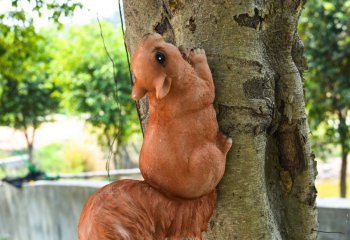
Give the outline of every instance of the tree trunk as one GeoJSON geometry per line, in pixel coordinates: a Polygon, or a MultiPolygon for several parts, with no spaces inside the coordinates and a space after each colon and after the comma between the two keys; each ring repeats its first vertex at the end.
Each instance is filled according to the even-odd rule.
{"type": "Polygon", "coordinates": [[[344,148],[344,146],[342,146],[342,160],[341,165],[340,182],[340,194],[341,198],[346,198],[347,190],[346,176],[347,168],[347,158],[348,154],[344,148]]]}
{"type": "MultiPolygon", "coordinates": [[[[218,201],[216,211],[210,222],[206,238],[219,240],[224,239],[317,239],[317,213],[315,205],[316,192],[314,181],[316,174],[315,163],[309,144],[303,92],[302,72],[305,67],[303,55],[303,46],[296,32],[298,20],[304,1],[240,1],[218,0],[213,1],[157,0],[126,0],[124,4],[128,48],[132,54],[143,34],[156,31],[178,46],[182,45],[187,52],[194,47],[201,47],[205,49],[216,86],[216,100],[215,105],[221,130],[233,138],[233,146],[228,154],[225,175],[218,187],[218,201]]],[[[147,100],[143,99],[142,106],[143,126],[147,125],[147,100]]]]}
{"type": "Polygon", "coordinates": [[[341,110],[338,110],[338,115],[339,121],[338,132],[340,137],[341,153],[341,160],[340,181],[340,194],[341,198],[346,198],[346,189],[347,191],[346,183],[347,163],[347,158],[349,150],[346,143],[348,135],[348,127],[346,124],[346,115],[347,111],[345,111],[345,114],[342,114],[341,110]]]}
{"type": "Polygon", "coordinates": [[[33,163],[33,145],[31,144],[29,144],[27,148],[28,148],[28,161],[32,163],[33,163]]]}
{"type": "Polygon", "coordinates": [[[33,126],[32,131],[31,135],[29,132],[30,132],[29,127],[25,127],[23,131],[24,131],[24,135],[26,140],[27,146],[28,157],[28,161],[31,163],[33,163],[33,151],[34,145],[35,133],[36,129],[33,126]]]}

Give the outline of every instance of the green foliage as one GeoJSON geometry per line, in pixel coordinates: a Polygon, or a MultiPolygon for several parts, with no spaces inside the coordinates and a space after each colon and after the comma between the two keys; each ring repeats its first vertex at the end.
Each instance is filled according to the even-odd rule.
{"type": "Polygon", "coordinates": [[[86,171],[92,171],[101,170],[101,166],[99,164],[99,154],[96,148],[90,145],[72,142],[67,142],[63,143],[53,143],[45,146],[40,149],[36,152],[36,162],[41,170],[48,173],[74,173],[86,171]]]}
{"type": "Polygon", "coordinates": [[[43,11],[47,12],[48,17],[61,26],[59,20],[61,15],[67,16],[72,15],[73,11],[78,7],[82,7],[81,4],[71,0],[62,1],[50,0],[52,1],[36,0],[11,0],[12,7],[6,11],[3,11],[0,15],[0,71],[13,79],[20,80],[23,78],[21,70],[31,67],[30,62],[26,61],[28,56],[31,56],[34,51],[39,51],[37,43],[42,37],[36,33],[37,31],[34,26],[33,13],[37,13],[38,16],[41,16],[43,11]]]}
{"type": "MultiPolygon", "coordinates": [[[[0,168],[0,179],[2,179],[6,177],[6,171],[2,168],[0,168]]],[[[0,237],[0,239],[1,239],[1,238],[0,237]]]]}
{"type": "Polygon", "coordinates": [[[35,129],[39,127],[42,122],[46,121],[46,116],[58,110],[59,102],[60,89],[50,77],[50,65],[51,60],[47,50],[47,43],[35,28],[32,13],[37,13],[39,17],[44,10],[48,13],[50,19],[59,24],[59,19],[62,14],[66,16],[71,15],[76,7],[81,7],[81,4],[69,0],[65,1],[23,0],[12,0],[10,9],[3,11],[0,15],[0,125],[5,125],[23,130],[27,141],[28,148],[29,160],[32,161],[32,152],[35,133],[35,129]],[[30,137],[29,129],[33,129],[30,137]],[[30,8],[32,12],[28,11],[30,8]]]}
{"type": "Polygon", "coordinates": [[[0,151],[0,159],[3,158],[9,157],[10,155],[9,156],[8,152],[1,150],[0,151]]]}
{"type": "Polygon", "coordinates": [[[346,152],[350,150],[349,131],[349,122],[346,122],[346,117],[349,116],[350,102],[350,0],[344,0],[323,1],[319,0],[310,0],[307,4],[300,21],[300,29],[301,35],[306,46],[306,50],[305,54],[308,59],[309,71],[305,74],[306,79],[305,84],[306,88],[307,108],[309,114],[310,126],[313,131],[313,136],[318,144],[316,150],[322,150],[327,143],[342,144],[346,152]]]}
{"type": "Polygon", "coordinates": [[[21,22],[33,20],[28,15],[26,11],[30,9],[32,13],[36,13],[38,17],[41,17],[43,12],[47,14],[50,19],[57,23],[60,23],[60,16],[71,16],[76,8],[81,8],[82,4],[78,1],[72,0],[62,0],[64,1],[56,0],[11,0],[11,8],[6,14],[2,14],[9,20],[9,22],[15,23],[10,25],[16,25],[16,23],[21,22]],[[23,8],[26,6],[26,9],[23,8]]]}
{"type": "Polygon", "coordinates": [[[49,84],[43,79],[38,78],[36,79],[25,79],[20,82],[13,80],[5,79],[7,80],[2,80],[2,86],[3,92],[0,99],[0,124],[19,129],[26,129],[30,127],[38,128],[42,122],[48,121],[47,120],[46,116],[50,114],[58,111],[59,103],[59,99],[58,95],[60,91],[59,87],[49,83],[49,84]]]}
{"type": "MultiPolygon", "coordinates": [[[[116,137],[118,143],[123,144],[139,129],[136,109],[130,97],[131,87],[121,31],[113,28],[111,24],[102,23],[104,38],[110,42],[107,46],[114,61],[114,70],[111,62],[106,53],[98,24],[67,28],[63,28],[59,23],[61,15],[70,16],[76,8],[83,6],[72,0],[12,0],[12,8],[0,15],[0,125],[5,125],[25,130],[29,153],[31,159],[34,138],[29,139],[28,129],[37,129],[41,123],[48,120],[47,116],[58,112],[86,114],[87,120],[94,128],[99,137],[101,145],[110,147],[116,137]],[[44,14],[59,25],[61,32],[54,28],[39,31],[34,27],[35,17],[44,14]],[[28,14],[28,7],[33,11],[28,14]]],[[[115,156],[118,148],[112,149],[115,156]]]]}
{"type": "Polygon", "coordinates": [[[131,87],[127,62],[124,48],[122,35],[120,29],[114,29],[110,23],[102,22],[102,29],[105,40],[112,44],[105,44],[114,62],[114,70],[113,65],[106,53],[98,24],[94,24],[70,28],[67,32],[58,39],[55,40],[57,50],[55,59],[58,61],[55,65],[61,68],[60,72],[65,72],[67,77],[65,84],[68,93],[66,105],[75,112],[88,114],[87,121],[92,124],[95,128],[100,140],[101,145],[106,146],[110,146],[116,137],[119,144],[123,144],[127,142],[131,135],[139,129],[136,109],[134,103],[130,97],[131,87]]]}
{"type": "Polygon", "coordinates": [[[62,172],[63,172],[68,169],[64,161],[63,154],[63,144],[58,143],[54,143],[45,146],[39,149],[36,153],[36,163],[39,165],[39,169],[45,172],[53,173],[62,172]]]}
{"type": "Polygon", "coordinates": [[[1,56],[2,62],[8,63],[6,68],[0,68],[0,87],[1,91],[0,98],[0,124],[13,127],[17,129],[26,129],[29,127],[37,128],[42,122],[47,121],[46,116],[57,111],[59,106],[61,89],[50,77],[50,65],[51,59],[46,50],[46,41],[42,38],[38,38],[34,40],[27,39],[30,43],[30,49],[26,49],[25,55],[21,56],[20,50],[18,51],[16,43],[12,41],[7,45],[7,52],[1,56]]]}

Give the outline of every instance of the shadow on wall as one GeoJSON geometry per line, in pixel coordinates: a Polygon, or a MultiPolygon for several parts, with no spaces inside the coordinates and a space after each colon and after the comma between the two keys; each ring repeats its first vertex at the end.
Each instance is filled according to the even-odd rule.
{"type": "MultiPolygon", "coordinates": [[[[80,213],[84,204],[90,195],[108,182],[85,180],[79,181],[76,180],[72,181],[39,181],[32,184],[27,184],[21,189],[17,189],[6,184],[0,184],[0,240],[72,240],[77,239],[77,227],[80,213]]],[[[317,204],[319,211],[319,230],[324,232],[319,233],[318,240],[346,240],[350,239],[350,199],[318,199],[317,204]]]]}

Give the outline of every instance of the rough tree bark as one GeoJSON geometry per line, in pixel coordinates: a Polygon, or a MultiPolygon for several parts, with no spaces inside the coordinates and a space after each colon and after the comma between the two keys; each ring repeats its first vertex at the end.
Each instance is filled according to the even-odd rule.
{"type": "MultiPolygon", "coordinates": [[[[317,239],[317,212],[315,206],[316,190],[314,184],[316,169],[314,158],[309,145],[303,90],[302,72],[305,67],[303,55],[303,46],[297,34],[297,23],[305,1],[267,0],[263,1],[249,0],[245,1],[221,0],[206,1],[180,0],[124,0],[126,28],[126,38],[129,50],[132,54],[137,43],[144,34],[151,32],[157,32],[176,45],[181,45],[188,51],[194,47],[203,47],[207,53],[209,64],[212,71],[216,87],[216,108],[221,129],[233,139],[233,146],[228,156],[225,175],[218,187],[218,201],[216,211],[209,224],[209,229],[206,235],[206,239],[269,239],[317,239]]],[[[141,103],[143,126],[147,125],[147,98],[141,103]]]]}
{"type": "MultiPolygon", "coordinates": [[[[346,198],[347,192],[346,193],[347,186],[346,182],[347,164],[347,159],[349,151],[349,148],[346,143],[348,136],[347,132],[348,133],[346,122],[346,118],[343,116],[347,114],[342,114],[341,110],[338,110],[339,125],[338,130],[339,135],[340,139],[341,151],[341,159],[340,180],[340,197],[342,198],[346,198]]],[[[346,110],[345,113],[347,112],[346,110]]]]}

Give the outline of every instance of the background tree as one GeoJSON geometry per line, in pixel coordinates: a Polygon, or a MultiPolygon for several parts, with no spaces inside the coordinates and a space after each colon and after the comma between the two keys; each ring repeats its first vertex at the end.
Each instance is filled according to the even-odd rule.
{"type": "Polygon", "coordinates": [[[60,99],[61,88],[55,83],[55,79],[51,78],[50,73],[50,65],[51,59],[46,50],[47,46],[47,42],[37,34],[30,36],[24,35],[25,42],[28,44],[22,52],[23,43],[17,44],[18,39],[15,33],[9,34],[3,40],[2,45],[6,50],[0,55],[0,60],[7,68],[1,68],[0,75],[0,124],[12,127],[23,131],[27,144],[29,159],[32,163],[33,157],[33,147],[36,129],[44,122],[47,121],[50,114],[58,112],[60,99]]]}
{"type": "Polygon", "coordinates": [[[61,111],[68,115],[72,113],[69,109],[76,113],[88,113],[87,121],[92,124],[99,137],[99,143],[111,151],[116,167],[130,167],[131,161],[125,165],[121,162],[117,164],[117,157],[120,145],[125,144],[133,133],[137,130],[137,116],[134,104],[129,97],[131,89],[128,70],[121,32],[114,35],[111,24],[103,23],[102,27],[105,40],[114,43],[107,46],[113,60],[113,65],[106,53],[98,24],[93,24],[77,27],[63,27],[60,23],[61,16],[71,15],[76,8],[83,5],[71,0],[61,1],[14,0],[7,10],[0,17],[0,65],[2,92],[3,106],[2,111],[4,115],[2,124],[18,128],[18,124],[11,124],[14,118],[9,116],[15,115],[20,121],[24,117],[18,117],[19,109],[12,106],[17,103],[21,109],[25,109],[27,124],[25,130],[32,160],[32,148],[35,129],[46,119],[42,116],[58,112],[58,92],[62,86],[65,90],[61,97],[63,107],[61,111]],[[42,15],[53,20],[59,28],[60,32],[53,27],[49,29],[39,31],[35,26],[35,21],[42,15]],[[8,83],[11,79],[12,91],[18,93],[18,101],[14,101],[9,94],[11,90],[8,83]],[[30,95],[23,94],[23,89],[30,85],[30,95]],[[27,133],[29,129],[33,130],[33,134],[27,133]]]}
{"type": "Polygon", "coordinates": [[[50,79],[50,72],[49,68],[50,57],[46,45],[47,44],[34,26],[33,16],[24,10],[32,9],[32,13],[37,13],[37,16],[41,16],[44,8],[50,19],[59,24],[60,15],[70,16],[76,7],[81,7],[81,4],[71,0],[63,1],[23,0],[12,0],[9,8],[0,15],[0,105],[0,123],[4,125],[10,126],[18,129],[22,129],[26,138],[28,148],[29,160],[32,161],[33,155],[32,153],[34,140],[35,132],[42,122],[47,121],[46,116],[57,111],[59,103],[58,94],[60,90],[53,79],[50,79]]]}
{"type": "Polygon", "coordinates": [[[131,167],[129,163],[124,158],[122,162],[117,159],[121,145],[125,145],[133,134],[138,132],[139,126],[135,105],[130,99],[131,87],[128,67],[123,42],[122,34],[120,30],[116,33],[111,23],[103,22],[101,26],[105,41],[109,40],[106,46],[113,61],[113,64],[107,54],[105,49],[103,40],[101,38],[99,25],[96,23],[83,26],[72,27],[58,39],[55,39],[56,44],[56,57],[57,61],[55,65],[59,67],[59,72],[69,74],[65,76],[65,81],[67,96],[66,105],[75,112],[88,115],[87,120],[94,128],[99,137],[100,146],[107,148],[112,152],[115,167],[120,168],[131,167]]]}
{"type": "Polygon", "coordinates": [[[42,17],[44,12],[46,17],[47,17],[51,20],[60,25],[61,25],[60,20],[61,16],[71,16],[76,8],[81,8],[82,4],[76,0],[49,0],[51,1],[43,0],[11,0],[8,9],[1,9],[6,11],[0,15],[1,24],[5,25],[11,28],[15,28],[28,26],[33,24],[33,16],[42,17]],[[23,20],[28,20],[25,25],[23,25],[23,20]],[[29,9],[32,12],[28,12],[29,9]]]}
{"type": "MultiPolygon", "coordinates": [[[[317,239],[317,214],[315,205],[316,191],[314,184],[315,174],[315,165],[309,142],[303,91],[302,72],[305,67],[303,56],[303,46],[297,34],[297,25],[304,1],[277,1],[273,0],[261,1],[230,1],[226,0],[206,1],[164,1],[149,0],[145,1],[127,0],[124,4],[128,46],[131,53],[143,35],[150,32],[159,32],[169,41],[189,51],[192,47],[203,47],[207,53],[209,65],[212,71],[216,87],[216,103],[218,118],[221,129],[233,139],[233,146],[228,155],[225,175],[218,188],[218,200],[216,212],[210,223],[207,238],[214,239],[317,239]]],[[[142,109],[143,119],[147,119],[147,101],[142,101],[142,109]]]]}
{"type": "Polygon", "coordinates": [[[342,0],[325,1],[315,0],[311,0],[306,9],[301,22],[302,35],[306,44],[306,55],[308,59],[310,68],[306,75],[306,79],[307,97],[310,127],[313,131],[313,136],[316,140],[317,145],[315,147],[320,152],[327,149],[326,144],[340,145],[341,149],[340,197],[346,197],[346,183],[347,157],[350,150],[350,133],[349,129],[350,107],[350,7],[350,1],[342,0]]]}

